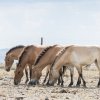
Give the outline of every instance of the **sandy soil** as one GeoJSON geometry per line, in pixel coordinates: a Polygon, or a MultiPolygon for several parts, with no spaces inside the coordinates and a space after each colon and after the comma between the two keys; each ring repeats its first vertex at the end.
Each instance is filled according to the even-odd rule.
{"type": "MultiPolygon", "coordinates": [[[[41,85],[35,86],[36,87],[26,85],[24,82],[25,82],[25,77],[23,77],[21,83],[17,86],[16,86],[13,84],[14,70],[13,68],[10,72],[6,72],[4,69],[4,65],[0,65],[0,100],[100,100],[100,88],[98,88],[96,87],[98,82],[98,71],[96,67],[92,66],[88,68],[84,68],[83,73],[85,79],[87,83],[87,88],[83,88],[82,86],[79,88],[75,87],[75,86],[77,79],[77,72],[75,69],[74,78],[74,86],[71,88],[68,87],[68,85],[70,81],[69,73],[68,69],[66,72],[68,76],[66,78],[66,74],[64,77],[64,87],[57,86],[56,83],[54,87],[49,87],[41,85]]],[[[43,76],[41,78],[40,83],[42,83],[44,77],[44,73],[43,76]]]]}

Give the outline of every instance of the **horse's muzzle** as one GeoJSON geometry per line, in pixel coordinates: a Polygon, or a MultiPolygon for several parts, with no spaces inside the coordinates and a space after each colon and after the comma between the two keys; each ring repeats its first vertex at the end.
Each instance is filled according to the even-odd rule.
{"type": "Polygon", "coordinates": [[[14,81],[14,85],[18,85],[19,83],[19,81],[15,80],[14,81]]]}
{"type": "Polygon", "coordinates": [[[27,84],[31,85],[35,85],[39,82],[36,80],[32,80],[27,84]]]}
{"type": "Polygon", "coordinates": [[[8,73],[10,70],[10,68],[5,69],[8,73]]]}
{"type": "Polygon", "coordinates": [[[52,82],[48,81],[46,85],[49,86],[54,86],[54,83],[52,82]]]}

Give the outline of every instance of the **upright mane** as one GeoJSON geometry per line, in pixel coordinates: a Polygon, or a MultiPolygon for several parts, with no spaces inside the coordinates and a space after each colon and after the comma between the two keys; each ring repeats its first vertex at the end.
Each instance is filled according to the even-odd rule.
{"type": "Polygon", "coordinates": [[[42,57],[44,56],[42,55],[45,55],[48,50],[58,45],[52,45],[54,46],[50,46],[43,49],[36,59],[34,65],[37,65],[42,57]]]}
{"type": "Polygon", "coordinates": [[[28,50],[32,47],[34,46],[32,45],[25,47],[21,55],[20,55],[18,64],[18,66],[23,59],[25,55],[26,56],[28,50]]]}
{"type": "Polygon", "coordinates": [[[6,54],[7,55],[12,51],[19,48],[24,48],[26,46],[22,45],[18,45],[20,46],[16,46],[10,49],[6,54]]]}
{"type": "Polygon", "coordinates": [[[72,46],[73,45],[65,47],[63,49],[58,52],[54,61],[52,64],[51,69],[53,65],[54,67],[55,62],[64,54],[66,50],[72,46]]]}

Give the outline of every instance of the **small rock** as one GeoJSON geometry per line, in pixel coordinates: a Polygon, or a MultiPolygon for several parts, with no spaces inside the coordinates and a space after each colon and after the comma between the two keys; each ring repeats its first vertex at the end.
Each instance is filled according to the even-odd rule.
{"type": "Polygon", "coordinates": [[[93,83],[93,81],[90,82],[93,83]]]}
{"type": "Polygon", "coordinates": [[[47,96],[45,99],[45,100],[49,100],[47,96]]]}
{"type": "Polygon", "coordinates": [[[16,97],[15,100],[23,100],[23,97],[16,97]]]}
{"type": "Polygon", "coordinates": [[[50,97],[55,98],[57,97],[53,95],[53,96],[50,97]]]}
{"type": "Polygon", "coordinates": [[[62,89],[59,93],[67,93],[66,90],[62,89]]]}
{"type": "Polygon", "coordinates": [[[3,78],[0,78],[0,80],[3,80],[3,78]]]}
{"type": "Polygon", "coordinates": [[[69,99],[69,97],[66,97],[66,99],[69,99]]]}
{"type": "Polygon", "coordinates": [[[79,91],[76,90],[71,91],[73,94],[75,94],[79,91]]]}

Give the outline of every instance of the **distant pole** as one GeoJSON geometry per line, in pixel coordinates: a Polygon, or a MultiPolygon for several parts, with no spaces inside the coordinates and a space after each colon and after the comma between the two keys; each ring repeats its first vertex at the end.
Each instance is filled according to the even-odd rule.
{"type": "Polygon", "coordinates": [[[43,45],[43,37],[41,37],[41,45],[43,45]]]}

